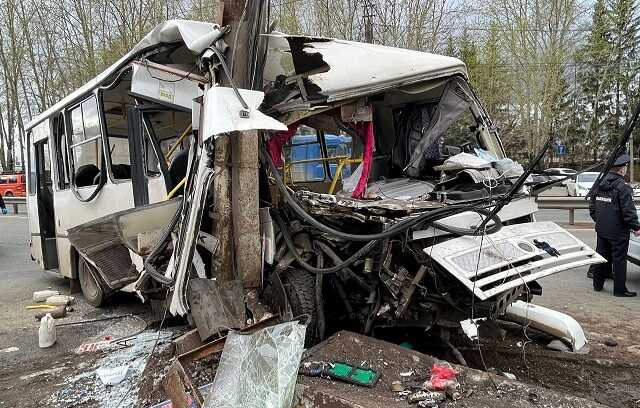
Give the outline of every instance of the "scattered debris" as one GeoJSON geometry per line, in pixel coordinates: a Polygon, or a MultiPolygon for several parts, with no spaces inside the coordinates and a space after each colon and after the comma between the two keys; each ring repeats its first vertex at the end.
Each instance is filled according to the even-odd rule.
{"type": "MultiPolygon", "coordinates": [[[[222,337],[211,342],[193,347],[191,350],[181,352],[169,368],[163,383],[163,387],[166,394],[175,406],[184,407],[193,402],[197,407],[201,407],[204,402],[203,394],[201,394],[200,389],[194,386],[194,382],[191,377],[183,367],[193,363],[198,364],[206,358],[212,356],[220,354],[223,350],[227,337],[222,337]]],[[[239,331],[241,333],[250,333],[273,324],[279,320],[275,315],[258,322],[239,331]]],[[[184,339],[180,342],[176,344],[177,338],[174,342],[177,352],[182,346],[186,346],[184,339]]],[[[195,338],[199,337],[197,331],[193,331],[195,338]]]]}
{"type": "Polygon", "coordinates": [[[55,321],[51,314],[47,313],[41,320],[38,335],[39,333],[39,348],[47,348],[52,346],[56,341],[56,332],[55,321]]]}
{"type": "Polygon", "coordinates": [[[34,317],[36,321],[40,321],[42,319],[47,315],[49,315],[55,319],[65,317],[67,312],[65,307],[63,306],[57,306],[52,309],[45,311],[43,311],[36,313],[34,317]]]}
{"type": "Polygon", "coordinates": [[[423,401],[427,399],[429,394],[425,391],[418,391],[414,393],[410,395],[409,395],[408,399],[407,399],[409,403],[416,403],[420,401],[423,401]]]}
{"type": "Polygon", "coordinates": [[[46,304],[41,304],[37,305],[31,305],[25,306],[25,309],[31,310],[32,309],[52,309],[56,307],[57,306],[46,304]]]}
{"type": "Polygon", "coordinates": [[[118,366],[114,367],[101,367],[96,370],[96,373],[104,385],[114,385],[118,384],[124,380],[130,367],[127,363],[127,365],[118,366]]]}
{"type": "Polygon", "coordinates": [[[61,294],[57,291],[53,290],[45,290],[41,291],[35,291],[33,294],[33,302],[36,303],[44,302],[46,299],[52,296],[58,295],[61,294]]]}
{"type": "Polygon", "coordinates": [[[332,363],[329,363],[329,368],[326,368],[323,373],[324,374],[331,378],[362,386],[373,387],[379,378],[379,373],[369,368],[359,367],[355,367],[349,364],[340,362],[336,362],[332,363]]]}
{"type": "Polygon", "coordinates": [[[444,362],[440,364],[432,364],[430,379],[424,383],[424,388],[428,390],[439,391],[443,391],[451,388],[455,388],[459,387],[456,377],[457,373],[449,363],[444,362]]]}
{"type": "Polygon", "coordinates": [[[401,392],[405,390],[404,386],[403,386],[401,381],[396,381],[398,380],[391,382],[391,390],[394,392],[401,392]]]}
{"type": "Polygon", "coordinates": [[[17,351],[20,349],[17,347],[13,346],[11,347],[10,347],[3,349],[0,350],[0,353],[8,353],[17,351]]]}
{"type": "Polygon", "coordinates": [[[508,372],[502,372],[502,375],[507,378],[512,380],[516,380],[517,379],[516,375],[508,372]]]}
{"type": "Polygon", "coordinates": [[[43,406],[55,407],[82,406],[87,405],[108,408],[138,406],[137,402],[138,386],[140,377],[144,371],[150,353],[155,347],[156,351],[168,346],[171,333],[164,330],[160,332],[145,331],[127,341],[132,345],[128,347],[119,347],[114,344],[112,349],[96,360],[93,365],[74,376],[68,376],[60,388],[45,401],[43,406]],[[121,381],[113,385],[105,385],[99,378],[98,370],[107,367],[114,367],[128,366],[127,374],[121,381]]]}
{"type": "Polygon", "coordinates": [[[291,405],[300,361],[303,351],[306,325],[293,321],[261,329],[252,334],[243,334],[236,332],[230,332],[227,337],[216,374],[212,391],[205,401],[204,407],[262,407],[267,406],[286,407],[291,405]],[[277,378],[277,383],[271,380],[277,378]]]}
{"type": "Polygon", "coordinates": [[[75,299],[73,296],[61,295],[55,295],[48,297],[46,300],[46,304],[56,306],[67,306],[73,303],[75,299]]]}
{"type": "Polygon", "coordinates": [[[464,320],[460,322],[460,326],[465,334],[470,340],[474,341],[478,339],[478,330],[479,322],[487,320],[484,318],[479,318],[474,320],[470,319],[464,320]]]}
{"type": "Polygon", "coordinates": [[[187,291],[187,297],[189,301],[190,313],[202,341],[205,341],[215,335],[220,337],[221,331],[231,329],[238,329],[245,326],[245,306],[243,300],[243,289],[241,280],[224,281],[220,283],[214,280],[201,278],[193,278],[189,280],[187,291]]]}
{"type": "Polygon", "coordinates": [[[605,345],[610,347],[614,347],[618,346],[618,342],[615,340],[611,338],[606,338],[604,342],[605,345]]]}
{"type": "Polygon", "coordinates": [[[567,344],[560,340],[556,339],[545,345],[547,349],[563,352],[569,352],[572,350],[571,349],[567,344]]]}

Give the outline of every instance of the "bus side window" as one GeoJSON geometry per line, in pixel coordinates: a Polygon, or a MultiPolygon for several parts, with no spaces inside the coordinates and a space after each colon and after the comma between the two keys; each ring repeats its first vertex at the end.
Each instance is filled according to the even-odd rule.
{"type": "Polygon", "coordinates": [[[91,96],[70,111],[71,125],[71,135],[70,156],[74,172],[75,186],[80,187],[99,184],[99,176],[103,158],[100,124],[97,102],[95,96],[91,96]]]}
{"type": "Polygon", "coordinates": [[[67,163],[68,165],[67,144],[65,134],[64,116],[61,113],[58,117],[54,118],[53,123],[55,157],[56,161],[57,175],[56,180],[57,178],[58,188],[62,190],[69,188],[69,177],[67,163]]]}
{"type": "Polygon", "coordinates": [[[107,146],[109,150],[108,154],[113,178],[119,180],[131,179],[130,137],[129,120],[129,109],[135,105],[134,98],[129,95],[131,74],[129,71],[113,89],[104,90],[101,94],[101,102],[105,120],[107,146]]]}
{"type": "Polygon", "coordinates": [[[311,182],[324,181],[326,176],[324,164],[322,160],[322,151],[317,130],[307,126],[302,125],[298,127],[297,133],[284,145],[283,149],[285,160],[285,179],[289,179],[294,182],[311,182]]]}
{"type": "MultiPolygon", "coordinates": [[[[328,158],[340,158],[341,160],[354,158],[352,156],[353,152],[352,145],[352,136],[346,134],[342,132],[338,134],[324,133],[324,139],[328,158]]],[[[340,162],[338,159],[334,161],[329,161],[330,178],[333,179],[335,175],[340,162]]],[[[352,164],[345,164],[342,169],[340,177],[345,178],[351,175],[352,168],[352,164]]]]}

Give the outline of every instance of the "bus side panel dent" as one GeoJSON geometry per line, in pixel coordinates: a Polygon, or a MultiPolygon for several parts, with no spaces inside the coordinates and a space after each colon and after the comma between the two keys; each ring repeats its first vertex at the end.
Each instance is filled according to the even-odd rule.
{"type": "MultiPolygon", "coordinates": [[[[172,200],[118,212],[72,228],[68,232],[69,240],[76,250],[95,267],[101,277],[111,289],[119,289],[137,280],[139,276],[139,269],[133,264],[129,251],[141,254],[140,246],[147,248],[152,245],[147,242],[143,245],[139,242],[144,236],[146,241],[150,240],[144,234],[162,230],[177,211],[179,204],[179,199],[172,200]]],[[[151,234],[159,237],[162,234],[151,234]]]]}

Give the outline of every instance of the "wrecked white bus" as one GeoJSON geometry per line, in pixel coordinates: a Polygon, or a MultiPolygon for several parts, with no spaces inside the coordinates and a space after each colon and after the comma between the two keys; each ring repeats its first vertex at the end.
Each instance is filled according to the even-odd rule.
{"type": "MultiPolygon", "coordinates": [[[[604,261],[592,249],[553,222],[535,222],[537,207],[523,183],[524,168],[506,157],[495,127],[468,82],[465,64],[454,58],[389,47],[338,40],[270,34],[264,61],[254,67],[263,79],[259,91],[220,87],[220,78],[225,75],[224,30],[213,24],[174,20],[158,26],[136,48],[94,80],[41,115],[29,126],[29,207],[33,255],[46,270],[57,267],[62,275],[79,280],[86,296],[97,306],[115,289],[136,292],[140,297],[165,299],[171,314],[201,314],[203,295],[193,288],[204,281],[215,292],[224,316],[215,327],[239,327],[246,322],[242,282],[218,282],[209,260],[218,253],[217,238],[210,235],[211,192],[216,135],[258,129],[260,152],[254,189],[259,189],[262,244],[259,296],[277,312],[308,317],[307,343],[314,343],[342,326],[368,333],[390,327],[456,327],[468,317],[499,318],[518,298],[528,301],[542,290],[537,280],[563,270],[604,261]],[[190,147],[183,149],[181,171],[172,176],[174,161],[167,153],[178,139],[190,147]],[[91,164],[88,176],[79,170],[91,164]]],[[[192,316],[197,325],[202,316],[192,316]]]]}

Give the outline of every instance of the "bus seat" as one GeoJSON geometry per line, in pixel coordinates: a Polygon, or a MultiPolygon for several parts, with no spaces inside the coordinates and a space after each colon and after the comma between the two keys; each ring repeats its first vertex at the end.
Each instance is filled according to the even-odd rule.
{"type": "Polygon", "coordinates": [[[114,164],[116,165],[112,165],[112,173],[114,178],[117,179],[131,179],[131,166],[127,164],[114,164]]]}
{"type": "Polygon", "coordinates": [[[89,186],[94,184],[94,179],[100,172],[99,168],[95,165],[91,164],[87,164],[79,167],[76,172],[75,179],[75,183],[76,187],[80,187],[89,186]]]}
{"type": "Polygon", "coordinates": [[[174,158],[171,163],[169,167],[169,173],[171,181],[172,188],[179,184],[182,179],[186,176],[188,163],[189,151],[186,149],[179,152],[174,158]]]}

